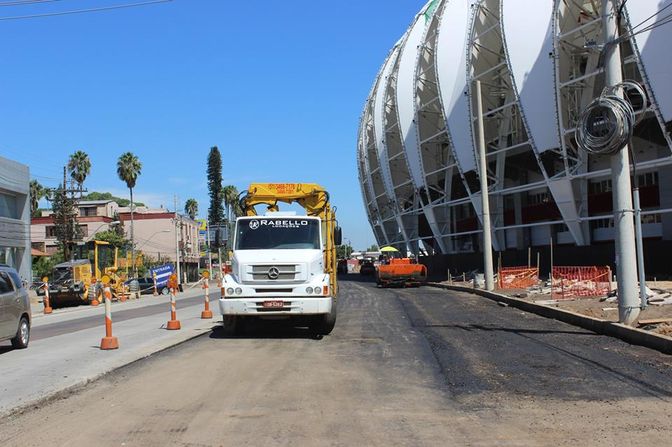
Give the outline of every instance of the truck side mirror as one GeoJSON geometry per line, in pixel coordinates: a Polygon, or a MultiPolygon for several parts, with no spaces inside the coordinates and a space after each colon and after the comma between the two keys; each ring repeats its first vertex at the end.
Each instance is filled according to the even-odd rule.
{"type": "Polygon", "coordinates": [[[334,230],[334,244],[337,245],[341,245],[342,243],[342,231],[341,227],[337,226],[336,226],[334,230]]]}

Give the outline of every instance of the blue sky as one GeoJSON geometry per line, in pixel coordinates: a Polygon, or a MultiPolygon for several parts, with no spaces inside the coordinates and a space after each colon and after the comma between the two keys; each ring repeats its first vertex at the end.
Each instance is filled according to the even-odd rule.
{"type": "MultiPolygon", "coordinates": [[[[32,176],[47,186],[57,186],[69,154],[80,148],[91,156],[93,167],[85,186],[91,191],[107,191],[127,197],[128,191],[116,175],[116,158],[128,149],[138,155],[144,166],[135,191],[137,198],[153,206],[173,207],[173,194],[177,194],[182,204],[189,196],[198,200],[201,216],[207,213],[206,159],[210,146],[218,145],[224,157],[223,180],[243,190],[250,181],[317,182],[329,189],[345,234],[358,249],[375,242],[365,215],[356,169],[356,135],[360,113],[375,76],[387,53],[421,7],[422,1],[382,0],[324,2],[307,0],[240,2],[220,0],[175,0],[169,3],[104,12],[20,20],[0,20],[0,147],[2,155],[30,165],[32,176]]],[[[0,17],[132,3],[137,0],[59,0],[40,5],[0,6],[0,17]]]]}

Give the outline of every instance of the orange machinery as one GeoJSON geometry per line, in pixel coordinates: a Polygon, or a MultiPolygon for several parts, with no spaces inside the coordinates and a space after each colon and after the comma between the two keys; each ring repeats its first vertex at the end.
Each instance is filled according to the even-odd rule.
{"type": "Polygon", "coordinates": [[[398,251],[392,247],[384,247],[380,250],[387,255],[391,255],[387,263],[381,263],[377,268],[376,274],[377,284],[382,287],[398,286],[403,287],[416,287],[421,285],[426,281],[427,275],[427,270],[425,265],[414,263],[408,258],[402,258],[398,251]]]}

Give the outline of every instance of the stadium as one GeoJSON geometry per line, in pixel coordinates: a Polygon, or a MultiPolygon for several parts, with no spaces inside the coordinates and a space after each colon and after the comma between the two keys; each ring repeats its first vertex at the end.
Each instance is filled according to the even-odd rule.
{"type": "MultiPolygon", "coordinates": [[[[480,266],[482,246],[480,176],[487,175],[492,230],[492,249],[514,264],[526,262],[531,248],[547,259],[551,246],[566,265],[614,263],[610,157],[587,154],[576,145],[577,119],[588,104],[602,92],[605,83],[601,57],[604,41],[599,0],[487,0],[475,1],[433,0],[420,10],[403,36],[391,48],[378,73],[364,107],[358,132],[357,159],[360,185],[369,222],[379,245],[392,245],[420,256],[443,258],[441,268],[459,261],[466,268],[480,266]],[[487,172],[480,172],[478,165],[476,83],[477,79],[482,86],[487,172]]],[[[631,143],[632,158],[636,165],[632,180],[640,189],[647,267],[647,273],[670,272],[666,254],[672,247],[672,73],[667,45],[672,41],[672,0],[638,0],[625,3],[620,9],[620,42],[623,78],[640,83],[649,102],[641,107],[631,143]]]]}

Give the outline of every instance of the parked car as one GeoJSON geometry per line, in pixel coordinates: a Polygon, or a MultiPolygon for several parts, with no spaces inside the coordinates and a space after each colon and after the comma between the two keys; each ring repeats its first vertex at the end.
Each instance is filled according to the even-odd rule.
{"type": "Polygon", "coordinates": [[[360,274],[369,276],[375,274],[376,270],[374,263],[370,260],[364,260],[361,262],[360,269],[360,274]]]}
{"type": "MultiPolygon", "coordinates": [[[[138,283],[141,294],[153,294],[154,290],[154,284],[152,278],[135,278],[126,280],[123,285],[130,286],[131,281],[137,281],[138,283]]],[[[161,294],[167,295],[169,291],[167,288],[166,284],[162,285],[158,285],[157,288],[158,293],[161,294]]]]}
{"type": "Polygon", "coordinates": [[[0,264],[0,341],[11,340],[11,344],[16,348],[22,349],[27,347],[30,339],[31,315],[30,301],[27,289],[23,285],[21,280],[15,269],[4,264],[0,264]]]}

